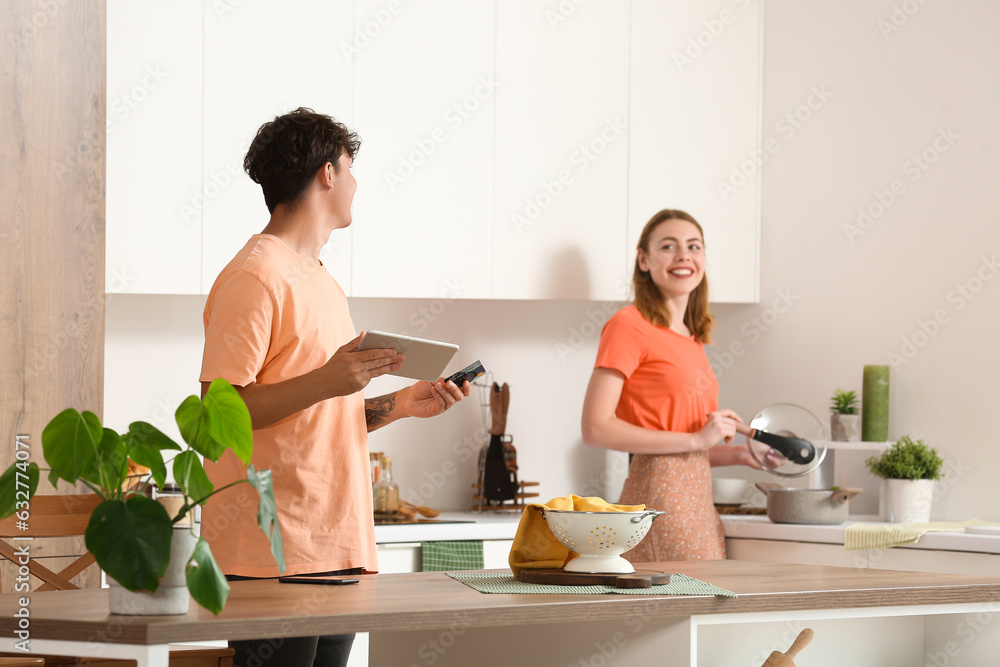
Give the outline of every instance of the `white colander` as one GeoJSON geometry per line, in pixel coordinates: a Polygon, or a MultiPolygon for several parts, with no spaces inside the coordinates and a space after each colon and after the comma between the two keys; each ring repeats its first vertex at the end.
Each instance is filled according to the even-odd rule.
{"type": "Polygon", "coordinates": [[[635,547],[647,533],[653,521],[665,512],[654,510],[623,512],[605,512],[558,510],[536,507],[545,519],[550,530],[560,543],[579,555],[564,566],[564,571],[591,573],[634,573],[634,567],[620,555],[635,547]]]}

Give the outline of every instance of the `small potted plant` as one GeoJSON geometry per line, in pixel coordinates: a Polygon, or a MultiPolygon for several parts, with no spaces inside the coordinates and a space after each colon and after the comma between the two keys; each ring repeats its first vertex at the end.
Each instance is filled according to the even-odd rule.
{"type": "Polygon", "coordinates": [[[936,449],[926,445],[923,440],[914,440],[908,435],[901,438],[879,454],[866,458],[866,465],[871,474],[886,480],[888,506],[891,520],[896,523],[923,523],[929,521],[934,482],[940,479],[943,461],[936,449]]]}
{"type": "MultiPolygon", "coordinates": [[[[109,579],[112,613],[147,614],[186,613],[189,596],[216,615],[223,609],[230,589],[205,540],[194,532],[194,524],[188,515],[214,495],[240,482],[249,482],[259,493],[258,523],[270,540],[271,550],[282,572],[284,559],[270,472],[249,466],[253,445],[250,415],[239,393],[224,379],[213,380],[203,400],[192,394],[176,409],[175,418],[186,447],[182,447],[149,423],[135,421],[123,435],[102,426],[97,415],[68,408],[52,419],[42,432],[43,457],[49,466],[49,481],[54,487],[59,480],[86,486],[103,499],[95,508],[85,532],[85,544],[109,579]],[[216,462],[228,448],[247,466],[247,479],[216,489],[206,475],[200,456],[216,462]],[[176,503],[173,514],[146,493],[151,482],[163,489],[167,473],[163,452],[177,451],[172,461],[173,476],[182,502],[176,503]],[[136,485],[135,470],[149,469],[148,475],[136,485]]],[[[0,518],[25,509],[25,492],[29,500],[38,488],[40,469],[35,462],[17,461],[0,476],[0,518]]]]}
{"type": "Polygon", "coordinates": [[[858,398],[854,390],[846,391],[838,388],[832,395],[830,409],[831,413],[831,438],[835,441],[861,441],[861,430],[860,415],[858,411],[858,398]]]}

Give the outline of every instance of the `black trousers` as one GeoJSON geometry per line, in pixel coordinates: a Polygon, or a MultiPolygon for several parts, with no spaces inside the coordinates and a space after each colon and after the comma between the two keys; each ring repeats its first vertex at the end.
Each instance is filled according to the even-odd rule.
{"type": "MultiPolygon", "coordinates": [[[[235,649],[233,667],[346,667],[355,636],[351,634],[304,637],[279,637],[249,640],[229,641],[229,647],[235,649]]],[[[296,575],[303,576],[357,575],[363,572],[361,567],[327,572],[296,575]]],[[[227,575],[228,581],[252,580],[257,578],[234,575],[227,575]]]]}

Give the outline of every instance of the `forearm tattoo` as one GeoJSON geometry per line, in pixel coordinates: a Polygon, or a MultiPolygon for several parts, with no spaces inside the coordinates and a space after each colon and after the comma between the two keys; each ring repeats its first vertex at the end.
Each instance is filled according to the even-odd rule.
{"type": "Polygon", "coordinates": [[[390,422],[389,415],[395,407],[395,394],[389,394],[387,395],[365,399],[365,413],[367,428],[369,432],[377,429],[390,422]]]}

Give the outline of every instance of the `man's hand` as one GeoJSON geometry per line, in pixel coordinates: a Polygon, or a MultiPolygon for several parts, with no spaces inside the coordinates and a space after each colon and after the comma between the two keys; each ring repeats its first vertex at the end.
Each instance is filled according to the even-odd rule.
{"type": "Polygon", "coordinates": [[[422,418],[427,418],[439,415],[471,393],[471,384],[466,380],[460,388],[453,383],[440,379],[434,383],[423,381],[418,382],[411,386],[402,398],[401,407],[406,416],[422,418]]]}
{"type": "Polygon", "coordinates": [[[365,400],[365,408],[367,428],[370,432],[403,417],[412,417],[427,418],[439,415],[466,396],[471,393],[471,384],[466,380],[460,390],[453,382],[440,379],[434,383],[421,381],[394,393],[365,400]]]}
{"type": "Polygon", "coordinates": [[[373,378],[399,370],[403,362],[403,355],[390,348],[356,351],[362,337],[361,335],[338,349],[323,366],[315,371],[320,377],[329,397],[350,395],[365,388],[373,378]]]}

